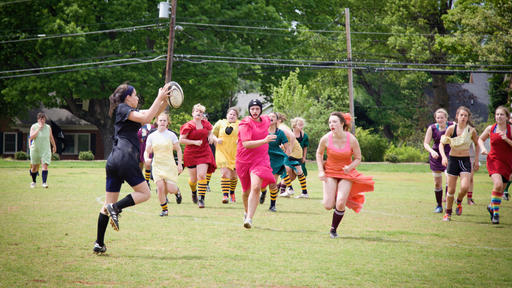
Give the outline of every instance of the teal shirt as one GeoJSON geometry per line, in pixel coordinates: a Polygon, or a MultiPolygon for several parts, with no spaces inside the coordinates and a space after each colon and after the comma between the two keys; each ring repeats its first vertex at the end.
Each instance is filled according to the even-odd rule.
{"type": "Polygon", "coordinates": [[[280,170],[284,169],[284,162],[287,156],[284,152],[280,147],[280,145],[289,142],[283,131],[278,128],[275,133],[268,133],[270,134],[274,134],[278,137],[273,142],[269,142],[269,147],[268,151],[273,172],[273,174],[281,174],[280,170]]]}

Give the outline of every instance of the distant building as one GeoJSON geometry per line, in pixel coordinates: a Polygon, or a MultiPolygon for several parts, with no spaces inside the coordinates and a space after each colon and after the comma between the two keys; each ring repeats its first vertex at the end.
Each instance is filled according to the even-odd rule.
{"type": "Polygon", "coordinates": [[[39,108],[30,110],[26,116],[0,120],[0,150],[2,157],[13,157],[17,151],[24,151],[28,153],[28,142],[31,125],[37,122],[37,113],[44,112],[47,116],[47,124],[51,126],[57,146],[57,151],[61,159],[78,159],[79,152],[84,151],[91,151],[95,155],[95,159],[104,159],[104,154],[103,143],[97,127],[88,122],[77,117],[65,109],[53,108],[39,108]]]}
{"type": "Polygon", "coordinates": [[[252,99],[256,99],[260,100],[263,104],[263,114],[268,113],[272,111],[272,104],[265,102],[264,96],[259,94],[260,93],[247,93],[241,92],[236,95],[237,101],[236,107],[238,107],[240,111],[240,116],[243,117],[248,115],[248,107],[247,107],[249,103],[252,99]]]}

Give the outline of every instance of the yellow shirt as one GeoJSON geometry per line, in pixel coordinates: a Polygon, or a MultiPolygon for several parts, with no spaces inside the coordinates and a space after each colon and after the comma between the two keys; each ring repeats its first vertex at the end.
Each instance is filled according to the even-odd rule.
{"type": "Polygon", "coordinates": [[[215,153],[216,163],[218,168],[223,168],[235,169],[235,164],[237,148],[238,130],[239,120],[231,124],[227,119],[223,119],[216,122],[213,128],[213,133],[217,138],[222,139],[222,143],[216,145],[216,151],[216,155],[215,153]]]}

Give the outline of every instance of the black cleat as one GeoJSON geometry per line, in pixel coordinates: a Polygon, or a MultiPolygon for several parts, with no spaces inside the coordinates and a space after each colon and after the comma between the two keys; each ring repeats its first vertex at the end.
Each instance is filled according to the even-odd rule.
{"type": "Polygon", "coordinates": [[[494,215],[491,220],[492,222],[492,224],[499,224],[499,215],[494,215]]]}
{"type": "Polygon", "coordinates": [[[159,216],[164,217],[164,216],[168,216],[168,210],[162,210],[160,214],[159,215],[159,216]]]}
{"type": "Polygon", "coordinates": [[[198,201],[197,201],[199,209],[200,208],[205,208],[204,197],[199,197],[198,201]]]}
{"type": "Polygon", "coordinates": [[[487,206],[487,211],[489,212],[491,221],[493,220],[493,211],[490,205],[487,206]]]}
{"type": "Polygon", "coordinates": [[[197,193],[192,193],[192,200],[195,205],[196,203],[197,205],[198,201],[197,193]]]}
{"type": "Polygon", "coordinates": [[[182,200],[182,196],[180,190],[179,192],[179,188],[177,194],[175,194],[176,202],[177,204],[181,204],[182,200]]]}
{"type": "Polygon", "coordinates": [[[96,242],[94,243],[93,252],[97,254],[101,254],[105,253],[107,249],[106,246],[107,245],[100,245],[96,242]]]}
{"type": "Polygon", "coordinates": [[[330,238],[334,239],[339,237],[338,236],[338,235],[336,231],[331,229],[330,232],[330,238]]]}
{"type": "Polygon", "coordinates": [[[119,211],[113,207],[113,204],[107,204],[106,209],[110,218],[110,223],[114,230],[119,231],[119,226],[118,217],[119,211]]]}
{"type": "Polygon", "coordinates": [[[271,206],[270,206],[268,210],[271,212],[276,212],[276,207],[277,206],[273,205],[271,206]]]}
{"type": "Polygon", "coordinates": [[[266,191],[262,191],[260,196],[259,203],[262,204],[265,202],[266,195],[266,191]]]}
{"type": "Polygon", "coordinates": [[[503,199],[507,201],[509,201],[510,198],[509,195],[508,191],[505,191],[503,195],[503,199]]]}

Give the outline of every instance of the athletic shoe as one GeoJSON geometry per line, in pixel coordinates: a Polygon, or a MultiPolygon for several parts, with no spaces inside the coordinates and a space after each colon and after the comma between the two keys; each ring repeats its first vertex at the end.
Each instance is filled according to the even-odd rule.
{"type": "Polygon", "coordinates": [[[197,193],[192,193],[192,200],[195,205],[196,203],[197,205],[198,201],[197,193]]]}
{"type": "Polygon", "coordinates": [[[262,191],[260,196],[259,203],[262,204],[265,202],[266,195],[266,191],[262,191]]]}
{"type": "Polygon", "coordinates": [[[225,204],[229,203],[229,197],[225,195],[223,195],[223,198],[222,203],[225,204]]]}
{"type": "Polygon", "coordinates": [[[492,205],[488,205],[487,208],[488,213],[489,211],[491,222],[493,218],[493,210],[491,206],[492,205]]]}
{"type": "Polygon", "coordinates": [[[503,199],[507,201],[509,201],[509,197],[510,199],[508,191],[505,191],[503,195],[503,199]]]}
{"type": "Polygon", "coordinates": [[[294,194],[294,190],[292,186],[289,186],[289,188],[288,186],[286,190],[290,196],[294,194]]]}
{"type": "Polygon", "coordinates": [[[249,218],[245,218],[243,226],[247,229],[250,229],[252,226],[252,220],[249,218]]]}
{"type": "Polygon", "coordinates": [[[100,245],[96,242],[94,243],[93,252],[97,254],[101,254],[105,253],[107,249],[106,250],[106,245],[100,245]]]}
{"type": "Polygon", "coordinates": [[[442,221],[448,222],[451,221],[451,215],[447,214],[446,213],[443,217],[442,221]]]}
{"type": "Polygon", "coordinates": [[[458,204],[456,210],[456,215],[460,216],[462,213],[462,205],[460,204],[458,204]]]}
{"type": "Polygon", "coordinates": [[[443,210],[442,206],[437,206],[434,211],[434,213],[442,213],[443,211],[443,210]]]}
{"type": "Polygon", "coordinates": [[[179,188],[177,194],[175,194],[176,202],[177,204],[181,204],[182,202],[182,196],[180,191],[179,188]]]}
{"type": "Polygon", "coordinates": [[[233,194],[230,194],[231,202],[235,203],[236,201],[235,197],[235,193],[231,193],[233,194]]]}
{"type": "Polygon", "coordinates": [[[106,209],[110,218],[110,221],[111,225],[115,231],[119,231],[118,212],[113,206],[113,204],[107,204],[106,209]]]}
{"type": "Polygon", "coordinates": [[[286,190],[278,195],[281,197],[285,197],[289,198],[290,196],[290,195],[287,190],[286,190]]]}
{"type": "Polygon", "coordinates": [[[306,192],[306,194],[302,193],[294,197],[297,199],[301,198],[305,198],[305,199],[309,198],[309,196],[306,192]]]}
{"type": "Polygon", "coordinates": [[[199,197],[198,201],[197,201],[199,209],[200,208],[205,208],[205,206],[204,199],[201,197],[199,197]]]}
{"type": "Polygon", "coordinates": [[[158,215],[162,217],[164,216],[168,216],[168,210],[162,210],[160,214],[158,215]]]}
{"type": "Polygon", "coordinates": [[[270,206],[268,210],[271,212],[276,212],[276,207],[277,206],[273,205],[271,206],[270,206]]]}
{"type": "Polygon", "coordinates": [[[338,238],[338,235],[336,231],[331,229],[330,232],[330,238],[334,239],[338,238]]]}
{"type": "Polygon", "coordinates": [[[48,184],[46,183],[42,183],[42,187],[44,188],[48,188],[48,184]]]}
{"type": "Polygon", "coordinates": [[[491,220],[492,222],[492,224],[499,224],[499,215],[494,215],[491,220]]]}
{"type": "Polygon", "coordinates": [[[475,204],[474,200],[471,198],[467,198],[467,202],[469,206],[470,204],[470,206],[475,204]]]}
{"type": "Polygon", "coordinates": [[[209,184],[206,188],[206,192],[210,193],[209,192],[211,191],[210,188],[209,184]]]}
{"type": "Polygon", "coordinates": [[[30,188],[35,188],[36,186],[36,182],[32,182],[30,186],[30,188]]]}

